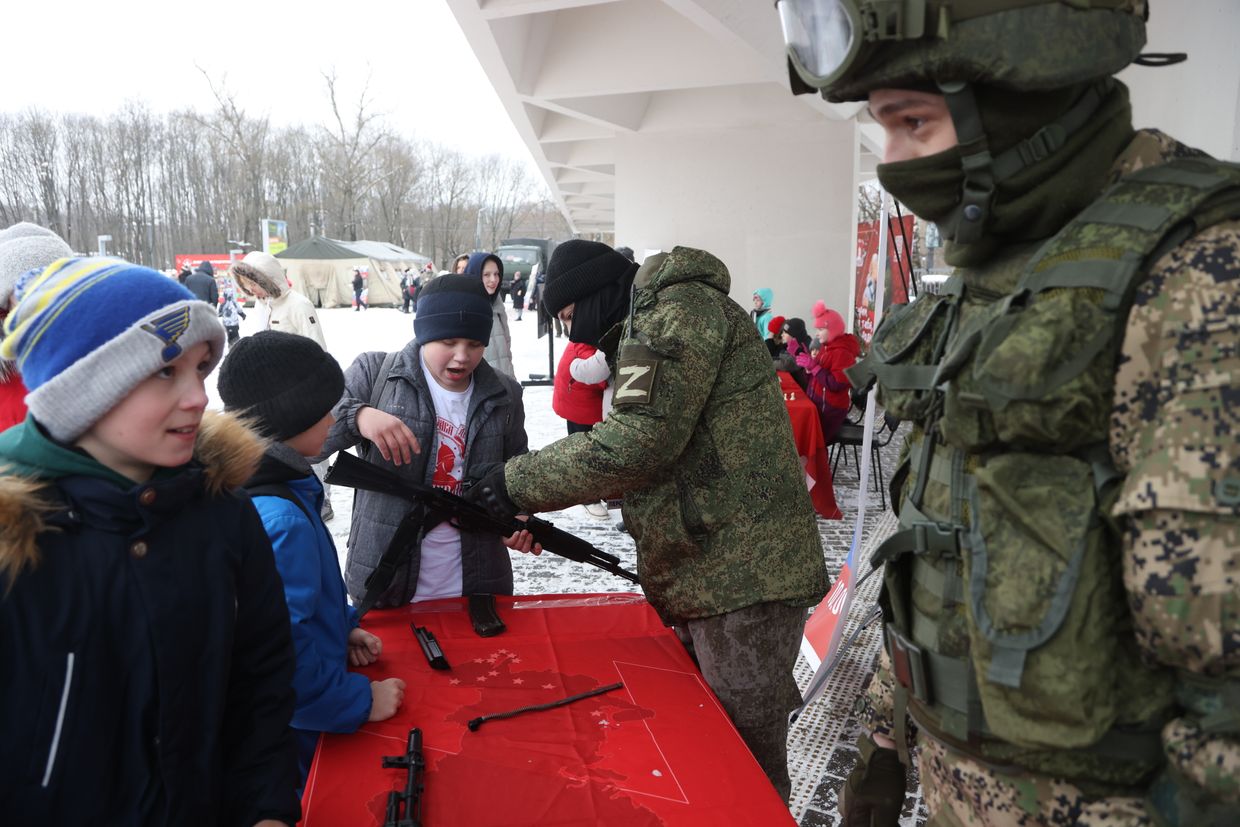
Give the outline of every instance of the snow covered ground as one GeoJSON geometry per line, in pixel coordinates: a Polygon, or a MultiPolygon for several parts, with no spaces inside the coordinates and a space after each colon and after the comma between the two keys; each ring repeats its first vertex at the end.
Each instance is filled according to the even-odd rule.
{"type": "MultiPolygon", "coordinates": [[[[853,700],[867,682],[878,644],[877,629],[871,626],[835,674],[823,699],[807,709],[789,734],[789,769],[794,783],[790,808],[802,827],[835,827],[839,818],[835,808],[837,790],[855,762],[856,724],[850,713],[853,700]]],[[[364,311],[341,308],[318,311],[330,351],[345,369],[361,352],[398,350],[412,338],[414,316],[394,308],[375,308],[364,311]]],[[[895,526],[889,512],[884,514],[875,491],[859,492],[855,468],[840,468],[834,488],[844,520],[818,521],[825,559],[831,576],[837,574],[850,546],[859,499],[864,498],[866,513],[862,550],[870,550],[895,526]]],[[[601,570],[545,553],[537,557],[513,552],[513,564],[516,594],[627,592],[639,590],[629,582],[601,570]]],[[[541,516],[621,559],[622,566],[636,572],[636,553],[631,537],[615,528],[620,512],[613,510],[608,521],[591,518],[580,505],[541,516]]],[[[549,372],[547,338],[537,339],[534,314],[526,312],[522,321],[515,321],[515,311],[508,307],[514,362],[519,380],[549,372]]],[[[530,449],[538,449],[566,435],[565,423],[551,410],[551,386],[525,388],[526,427],[530,449]]],[[[335,517],[330,523],[343,569],[352,503],[352,490],[334,486],[331,494],[335,517]]],[[[902,823],[909,827],[925,821],[919,794],[910,794],[902,823]]],[[[859,593],[851,617],[860,617],[876,595],[878,578],[871,578],[868,588],[859,593]]],[[[895,466],[901,435],[882,451],[888,475],[895,466]]],[[[256,331],[259,313],[251,312],[241,326],[243,336],[256,331]]],[[[803,688],[811,674],[802,658],[796,674],[803,688]]],[[[209,381],[212,407],[223,407],[214,386],[216,372],[209,381]]],[[[555,339],[555,364],[567,340],[555,339]]]]}

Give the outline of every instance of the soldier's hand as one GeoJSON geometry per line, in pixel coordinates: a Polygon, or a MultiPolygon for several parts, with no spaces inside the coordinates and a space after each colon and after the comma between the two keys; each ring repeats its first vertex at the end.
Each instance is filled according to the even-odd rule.
{"type": "Polygon", "coordinates": [[[503,463],[495,463],[478,469],[474,482],[464,491],[463,496],[467,501],[483,506],[496,517],[502,520],[512,520],[521,510],[509,497],[506,486],[503,463]]]}
{"type": "Polygon", "coordinates": [[[877,746],[870,735],[862,735],[856,743],[861,756],[840,790],[839,801],[843,827],[898,827],[900,814],[903,807],[906,790],[906,769],[900,762],[897,750],[877,746]]]}
{"type": "Polygon", "coordinates": [[[398,466],[411,462],[413,454],[420,454],[420,445],[411,430],[398,417],[366,405],[356,413],[356,422],[359,433],[377,447],[384,459],[398,466]]]}

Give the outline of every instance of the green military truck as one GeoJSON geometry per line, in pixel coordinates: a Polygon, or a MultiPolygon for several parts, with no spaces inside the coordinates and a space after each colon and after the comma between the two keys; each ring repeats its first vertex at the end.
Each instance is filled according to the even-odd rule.
{"type": "Polygon", "coordinates": [[[549,239],[525,238],[504,239],[494,251],[503,263],[503,276],[501,287],[504,296],[507,297],[515,271],[520,271],[526,275],[528,284],[527,295],[533,295],[535,288],[534,269],[536,265],[538,274],[545,274],[546,266],[557,243],[549,239]]]}

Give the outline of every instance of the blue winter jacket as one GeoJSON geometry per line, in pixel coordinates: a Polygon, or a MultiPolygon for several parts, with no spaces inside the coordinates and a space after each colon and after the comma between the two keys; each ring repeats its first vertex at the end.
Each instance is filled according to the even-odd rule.
{"type": "Polygon", "coordinates": [[[347,671],[348,635],[359,624],[356,612],[348,603],[337,554],[331,535],[319,515],[323,500],[323,488],[313,473],[304,475],[272,456],[269,449],[257,474],[245,485],[252,493],[257,485],[281,483],[303,506],[282,498],[254,493],[253,500],[272,544],[289,611],[296,662],[293,684],[297,702],[291,725],[298,732],[299,766],[304,784],[320,732],[353,732],[369,719],[372,701],[370,680],[364,675],[347,671]]]}

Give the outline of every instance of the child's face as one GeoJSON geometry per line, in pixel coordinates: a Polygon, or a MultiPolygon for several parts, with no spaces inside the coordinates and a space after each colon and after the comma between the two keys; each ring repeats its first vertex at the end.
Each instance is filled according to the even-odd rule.
{"type": "Polygon", "coordinates": [[[792,337],[786,331],[782,331],[779,335],[780,342],[785,344],[789,342],[792,337]]]}
{"type": "Polygon", "coordinates": [[[268,294],[258,284],[251,280],[244,277],[238,277],[237,280],[243,290],[258,299],[268,299],[268,294]]]}
{"type": "Polygon", "coordinates": [[[754,294],[752,298],[753,304],[754,309],[761,309],[763,306],[763,301],[761,295],[754,294]]]}
{"type": "Polygon", "coordinates": [[[574,313],[575,306],[575,302],[567,305],[558,312],[557,316],[563,325],[566,331],[571,331],[571,325],[574,313]]]}
{"type": "Polygon", "coordinates": [[[815,331],[818,342],[825,345],[828,341],[829,335],[827,328],[816,328],[815,331]]]}
{"type": "Polygon", "coordinates": [[[208,400],[203,383],[210,367],[211,345],[203,341],[191,348],[144,381],[77,440],[76,444],[105,466],[139,483],[146,482],[158,467],[173,468],[184,464],[192,458],[198,429],[208,400]]]}
{"type": "Polygon", "coordinates": [[[468,264],[468,256],[457,259],[454,269],[455,274],[463,274],[468,264]]]}
{"type": "Polygon", "coordinates": [[[305,431],[285,440],[285,444],[304,457],[315,457],[321,453],[331,427],[336,420],[330,410],[322,419],[305,431]]]}
{"type": "Polygon", "coordinates": [[[500,285],[501,279],[499,267],[496,262],[489,260],[484,264],[482,271],[482,281],[486,290],[489,295],[494,295],[500,285]]]}
{"type": "Polygon", "coordinates": [[[482,360],[485,346],[482,342],[462,338],[431,341],[422,346],[423,359],[432,376],[441,387],[454,392],[462,392],[469,388],[472,374],[482,360]]]}

